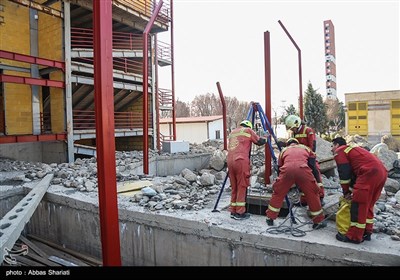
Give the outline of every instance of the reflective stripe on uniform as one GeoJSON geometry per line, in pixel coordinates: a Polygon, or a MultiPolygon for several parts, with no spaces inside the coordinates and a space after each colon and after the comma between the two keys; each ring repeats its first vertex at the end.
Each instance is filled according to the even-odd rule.
{"type": "Polygon", "coordinates": [[[317,183],[317,184],[320,188],[324,186],[323,185],[322,183],[317,183]]]}
{"type": "Polygon", "coordinates": [[[322,213],[324,211],[322,209],[318,211],[312,212],[311,210],[310,213],[312,216],[316,216],[322,213]]]}
{"type": "Polygon", "coordinates": [[[365,229],[366,228],[366,224],[360,224],[356,222],[352,222],[351,221],[350,226],[354,226],[361,229],[365,229]]]}
{"type": "Polygon", "coordinates": [[[353,148],[354,147],[349,147],[351,146],[347,147],[344,151],[345,154],[346,152],[346,154],[350,152],[353,148]]]}
{"type": "Polygon", "coordinates": [[[277,208],[270,206],[272,205],[268,205],[268,209],[274,212],[275,212],[279,213],[280,209],[281,208],[277,208]]]}
{"type": "Polygon", "coordinates": [[[349,187],[349,191],[353,192],[353,187],[349,187]]]}
{"type": "Polygon", "coordinates": [[[340,184],[349,184],[351,181],[351,179],[347,179],[349,180],[340,180],[340,184]]]}
{"type": "Polygon", "coordinates": [[[302,138],[307,137],[307,134],[297,134],[296,133],[295,138],[302,138]]]}
{"type": "Polygon", "coordinates": [[[229,137],[230,138],[241,136],[244,136],[250,138],[251,136],[251,134],[244,132],[245,128],[244,128],[239,131],[240,132],[230,134],[229,137]]]}
{"type": "Polygon", "coordinates": [[[374,223],[374,219],[366,219],[366,223],[369,224],[373,224],[374,223]]]}
{"type": "Polygon", "coordinates": [[[230,205],[233,206],[237,206],[236,202],[231,202],[230,205]]]}
{"type": "Polygon", "coordinates": [[[236,202],[236,206],[241,207],[239,206],[244,206],[247,204],[244,202],[236,202]]]}

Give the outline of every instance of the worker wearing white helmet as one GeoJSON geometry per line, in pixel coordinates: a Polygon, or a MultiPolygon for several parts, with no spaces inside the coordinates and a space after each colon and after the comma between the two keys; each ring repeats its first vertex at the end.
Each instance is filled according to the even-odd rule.
{"type": "Polygon", "coordinates": [[[232,131],[229,136],[229,140],[227,161],[230,183],[232,191],[231,194],[231,203],[229,209],[231,213],[231,217],[238,220],[246,219],[250,217],[249,213],[246,213],[246,196],[247,188],[250,184],[250,160],[249,156],[252,143],[258,145],[262,145],[266,144],[267,140],[258,136],[252,129],[253,125],[249,120],[245,120],[240,123],[240,126],[232,131]]]}
{"type": "MultiPolygon", "coordinates": [[[[300,144],[302,144],[310,148],[314,155],[309,163],[317,167],[313,169],[313,173],[319,187],[320,187],[319,194],[322,203],[323,205],[324,191],[319,164],[316,160],[316,138],[314,130],[306,125],[298,116],[294,115],[290,115],[286,117],[285,122],[286,128],[292,132],[292,137],[298,140],[300,144]]],[[[301,205],[306,205],[306,201],[303,193],[301,193],[300,201],[301,205]]]]}

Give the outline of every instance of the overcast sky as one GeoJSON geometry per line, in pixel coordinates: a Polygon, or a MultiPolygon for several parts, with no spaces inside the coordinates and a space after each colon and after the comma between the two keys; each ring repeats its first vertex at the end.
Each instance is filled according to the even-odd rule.
{"type": "MultiPolygon", "coordinates": [[[[264,106],[265,87],[264,72],[264,31],[270,31],[271,48],[272,106],[276,108],[293,104],[297,109],[297,100],[299,93],[297,51],[277,21],[282,22],[300,48],[302,55],[302,83],[304,92],[309,80],[315,89],[325,98],[326,94],[325,82],[324,47],[324,20],[331,20],[335,28],[336,46],[337,88],[339,101],[344,101],[344,94],[352,92],[400,90],[400,8],[399,1],[283,1],[251,0],[239,1],[235,0],[213,1],[174,0],[175,98],[184,101],[192,101],[196,95],[214,93],[218,96],[216,81],[220,82],[224,95],[237,98],[241,101],[258,101],[264,106]]],[[[160,68],[160,87],[171,88],[169,75],[170,67],[160,68]]],[[[164,36],[170,35],[164,32],[158,39],[168,41],[164,36]]]]}

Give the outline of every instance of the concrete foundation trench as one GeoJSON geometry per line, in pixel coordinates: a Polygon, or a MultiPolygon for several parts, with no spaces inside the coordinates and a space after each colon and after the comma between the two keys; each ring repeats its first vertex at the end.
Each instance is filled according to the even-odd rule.
{"type": "MultiPolygon", "coordinates": [[[[250,219],[241,221],[233,220],[225,209],[215,213],[211,212],[212,207],[192,212],[187,211],[161,212],[150,211],[131,203],[128,198],[118,196],[119,206],[120,234],[122,263],[125,266],[345,266],[350,265],[373,266],[377,265],[396,266],[400,265],[400,246],[386,235],[376,233],[372,241],[357,245],[335,241],[335,225],[331,222],[327,228],[313,232],[310,225],[305,225],[307,233],[304,237],[295,237],[289,234],[274,235],[266,232],[265,216],[252,215],[250,219]]],[[[97,193],[83,193],[73,190],[66,192],[60,185],[51,185],[24,230],[24,234],[30,234],[55,243],[63,247],[101,259],[101,243],[97,193]]],[[[2,216],[30,191],[30,187],[13,187],[1,192],[1,212],[2,216]]],[[[229,205],[229,195],[223,195],[219,205],[229,205]]],[[[282,223],[282,217],[275,222],[282,223]]]]}

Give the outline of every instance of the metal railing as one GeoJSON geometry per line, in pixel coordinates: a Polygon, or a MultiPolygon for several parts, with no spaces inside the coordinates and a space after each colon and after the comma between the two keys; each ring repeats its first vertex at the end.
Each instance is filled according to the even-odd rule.
{"type": "MultiPolygon", "coordinates": [[[[113,32],[113,50],[122,50],[143,51],[143,38],[142,34],[136,34],[124,32],[113,32]]],[[[93,29],[81,28],[71,27],[71,48],[88,49],[93,50],[93,29]]],[[[113,68],[127,73],[134,73],[138,74],[142,73],[143,62],[141,58],[138,59],[130,57],[113,57],[113,68]]],[[[157,55],[159,59],[171,61],[171,45],[164,42],[158,41],[158,46],[157,55]]],[[[93,57],[74,57],[73,60],[93,65],[93,57]]]]}
{"type": "MultiPolygon", "coordinates": [[[[121,4],[128,8],[130,8],[140,13],[149,17],[149,18],[152,16],[153,12],[157,5],[156,1],[150,0],[114,0],[115,3],[121,4]]],[[[166,24],[171,21],[170,8],[170,4],[169,0],[164,0],[164,2],[159,14],[156,19],[156,21],[166,24]]]]}
{"type": "Polygon", "coordinates": [[[160,59],[168,61],[172,61],[172,54],[171,45],[166,43],[159,40],[157,42],[157,58],[160,59]]]}
{"type": "Polygon", "coordinates": [[[172,91],[168,89],[164,89],[160,88],[158,89],[159,99],[159,103],[160,107],[171,107],[172,109],[173,104],[172,95],[172,91]]]}
{"type": "MultiPolygon", "coordinates": [[[[142,112],[115,112],[114,115],[115,129],[142,129],[143,127],[142,112]]],[[[94,129],[96,128],[95,119],[95,111],[81,110],[73,110],[73,130],[79,130],[94,129]]],[[[149,121],[149,125],[151,125],[151,118],[149,121]]]]}

